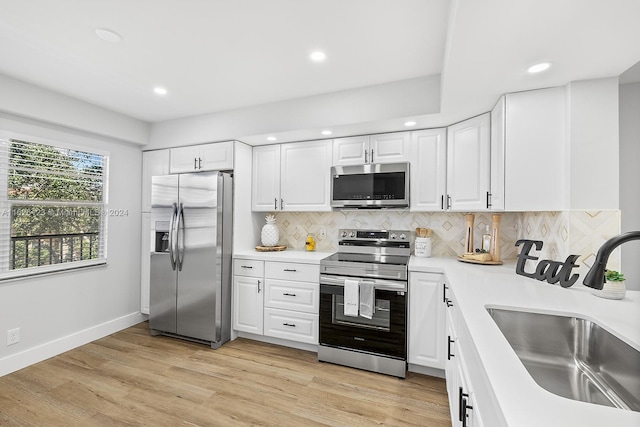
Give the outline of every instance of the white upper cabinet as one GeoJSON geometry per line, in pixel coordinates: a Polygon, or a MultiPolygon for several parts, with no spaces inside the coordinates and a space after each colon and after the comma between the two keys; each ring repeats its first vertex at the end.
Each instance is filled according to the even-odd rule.
{"type": "Polygon", "coordinates": [[[309,142],[253,147],[252,211],[330,211],[330,171],[332,156],[332,140],[309,141],[309,142]]]}
{"type": "Polygon", "coordinates": [[[490,112],[481,115],[450,126],[447,130],[447,196],[444,204],[451,210],[460,211],[483,211],[488,210],[490,187],[490,112]]]}
{"type": "Polygon", "coordinates": [[[333,139],[333,165],[354,165],[368,163],[369,157],[369,135],[363,136],[349,137],[333,139]]]}
{"type": "Polygon", "coordinates": [[[506,107],[505,98],[504,96],[499,99],[499,101],[491,112],[491,176],[490,180],[491,206],[491,210],[505,210],[505,121],[506,107]]]}
{"type": "Polygon", "coordinates": [[[169,174],[169,166],[170,150],[144,151],[142,157],[142,212],[151,212],[151,177],[158,175],[164,175],[169,174]]]}
{"type": "Polygon", "coordinates": [[[492,126],[492,145],[502,152],[504,162],[498,164],[504,165],[503,171],[497,171],[496,180],[503,179],[504,197],[504,209],[511,211],[553,211],[565,209],[565,175],[566,171],[565,160],[566,107],[565,91],[564,87],[558,87],[510,94],[503,96],[492,112],[493,121],[492,126]]]}
{"type": "Polygon", "coordinates": [[[280,204],[280,161],[281,145],[268,145],[264,146],[253,147],[253,163],[252,186],[252,211],[275,211],[279,210],[280,204]]]}
{"type": "Polygon", "coordinates": [[[397,132],[395,133],[389,133],[373,135],[370,136],[370,149],[371,153],[370,158],[371,163],[386,163],[407,162],[411,160],[410,141],[410,132],[397,132]]]}
{"type": "Polygon", "coordinates": [[[174,148],[170,149],[170,173],[179,173],[218,170],[228,170],[233,169],[233,141],[224,142],[174,148]]]}
{"type": "Polygon", "coordinates": [[[396,132],[390,133],[341,138],[334,139],[333,146],[333,165],[353,165],[369,163],[387,163],[406,162],[410,161],[410,150],[411,144],[409,132],[396,132]]]}
{"type": "Polygon", "coordinates": [[[415,211],[441,211],[445,209],[446,186],[446,128],[415,131],[411,133],[411,140],[413,156],[410,169],[411,179],[411,187],[410,210],[415,211]]]}
{"type": "Polygon", "coordinates": [[[332,140],[321,140],[311,142],[283,144],[281,148],[281,180],[280,184],[281,198],[281,210],[292,211],[330,211],[330,187],[331,177],[330,173],[332,154],[332,140]]]}

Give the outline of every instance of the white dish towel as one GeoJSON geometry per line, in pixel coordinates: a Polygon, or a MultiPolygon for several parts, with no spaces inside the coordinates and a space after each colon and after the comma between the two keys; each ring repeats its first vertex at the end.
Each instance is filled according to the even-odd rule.
{"type": "Polygon", "coordinates": [[[374,312],[374,296],[375,290],[373,282],[366,282],[364,281],[360,283],[360,308],[359,306],[360,316],[371,320],[374,312]]]}
{"type": "Polygon", "coordinates": [[[357,317],[359,313],[358,309],[359,303],[359,281],[349,279],[345,279],[344,284],[344,316],[350,316],[357,317]]]}

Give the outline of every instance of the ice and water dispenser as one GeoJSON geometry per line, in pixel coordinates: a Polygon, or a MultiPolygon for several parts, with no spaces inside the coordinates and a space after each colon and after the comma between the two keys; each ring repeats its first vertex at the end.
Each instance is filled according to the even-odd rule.
{"type": "Polygon", "coordinates": [[[169,252],[169,225],[170,225],[168,221],[156,221],[155,226],[155,252],[169,252]]]}

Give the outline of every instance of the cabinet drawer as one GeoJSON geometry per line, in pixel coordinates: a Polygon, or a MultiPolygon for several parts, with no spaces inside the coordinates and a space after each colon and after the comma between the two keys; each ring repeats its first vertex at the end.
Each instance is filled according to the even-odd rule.
{"type": "Polygon", "coordinates": [[[265,262],[265,278],[286,280],[297,281],[301,281],[319,283],[319,278],[320,270],[319,265],[281,262],[265,262]]]}
{"type": "Polygon", "coordinates": [[[263,277],[264,273],[264,261],[253,260],[243,259],[234,259],[233,267],[233,271],[234,275],[246,276],[251,277],[263,277]]]}
{"type": "Polygon", "coordinates": [[[294,312],[270,308],[264,308],[264,335],[300,342],[311,344],[318,344],[318,315],[308,313],[294,312]]]}
{"type": "Polygon", "coordinates": [[[285,281],[272,279],[265,279],[265,307],[299,311],[318,314],[319,310],[319,283],[285,281]]]}

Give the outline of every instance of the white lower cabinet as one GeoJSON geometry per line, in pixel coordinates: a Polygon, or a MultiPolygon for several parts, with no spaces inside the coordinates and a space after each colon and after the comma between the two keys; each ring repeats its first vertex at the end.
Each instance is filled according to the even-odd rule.
{"type": "Polygon", "coordinates": [[[408,363],[417,365],[440,369],[445,369],[445,349],[443,337],[445,329],[445,308],[442,304],[445,284],[444,275],[431,273],[418,273],[410,272],[409,277],[409,328],[408,351],[408,363]]]}
{"type": "Polygon", "coordinates": [[[234,276],[233,287],[233,298],[232,321],[234,330],[252,333],[261,335],[263,334],[264,286],[264,262],[260,261],[240,259],[235,259],[233,265],[234,276]]]}
{"type": "Polygon", "coordinates": [[[482,368],[479,362],[475,363],[472,352],[466,337],[461,330],[463,326],[458,324],[460,315],[451,291],[446,287],[443,298],[446,309],[446,335],[443,340],[445,347],[445,368],[446,384],[453,427],[484,427],[480,408],[477,401],[477,394],[485,391],[486,384],[474,383],[469,374],[469,369],[477,369],[476,378],[482,368]]]}
{"type": "Polygon", "coordinates": [[[233,329],[238,331],[315,345],[318,341],[319,285],[319,265],[287,262],[262,261],[234,258],[234,280],[233,329]]]}
{"type": "Polygon", "coordinates": [[[318,315],[316,314],[277,309],[265,307],[264,312],[264,335],[310,344],[318,344],[318,315]]]}
{"type": "Polygon", "coordinates": [[[235,276],[233,285],[234,289],[233,326],[235,330],[258,334],[263,334],[263,306],[262,279],[251,277],[235,276]]]}
{"type": "Polygon", "coordinates": [[[264,306],[264,335],[311,344],[318,344],[319,283],[320,265],[285,262],[265,262],[265,278],[266,288],[264,306]]]}

